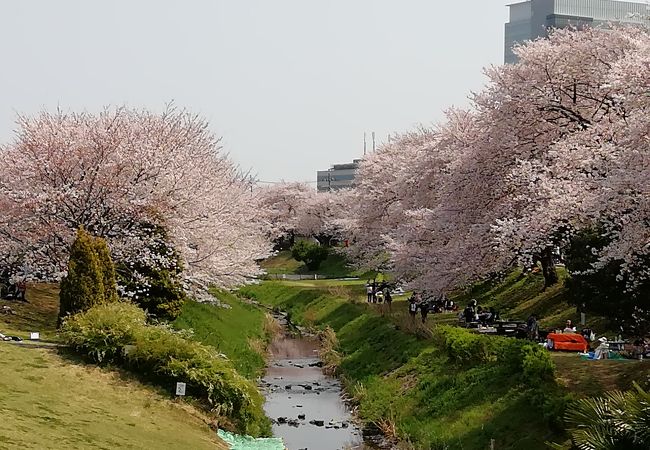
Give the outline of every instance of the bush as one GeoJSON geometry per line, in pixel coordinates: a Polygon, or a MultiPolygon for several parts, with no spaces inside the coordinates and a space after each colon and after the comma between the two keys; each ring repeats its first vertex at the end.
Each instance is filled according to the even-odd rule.
{"type": "Polygon", "coordinates": [[[555,365],[548,351],[544,348],[538,345],[532,344],[526,344],[521,347],[523,378],[530,385],[541,385],[542,383],[554,380],[555,372],[555,365]]]}
{"type": "Polygon", "coordinates": [[[68,263],[67,274],[61,281],[60,292],[59,325],[65,316],[86,310],[96,304],[114,302],[118,298],[117,294],[114,267],[107,244],[103,239],[92,236],[80,227],[70,250],[70,254],[68,263]]]}
{"type": "Polygon", "coordinates": [[[318,269],[320,265],[328,256],[329,252],[327,248],[318,244],[304,240],[301,240],[292,246],[291,251],[294,259],[304,262],[309,270],[313,271],[318,269]]]}
{"type": "Polygon", "coordinates": [[[473,333],[461,328],[446,326],[436,328],[435,337],[438,343],[452,360],[463,364],[470,363],[479,363],[492,362],[497,360],[497,350],[502,340],[501,338],[493,338],[473,333]]]}
{"type": "Polygon", "coordinates": [[[161,325],[153,326],[147,325],[145,313],[134,305],[127,303],[99,304],[89,310],[66,319],[61,329],[62,339],[74,350],[95,362],[116,364],[129,369],[153,381],[166,386],[171,386],[177,381],[187,382],[187,393],[207,402],[211,408],[231,421],[230,427],[235,431],[257,436],[270,433],[270,425],[262,410],[263,398],[254,385],[236,372],[231,363],[214,349],[187,338],[186,333],[173,331],[169,327],[161,325]]]}

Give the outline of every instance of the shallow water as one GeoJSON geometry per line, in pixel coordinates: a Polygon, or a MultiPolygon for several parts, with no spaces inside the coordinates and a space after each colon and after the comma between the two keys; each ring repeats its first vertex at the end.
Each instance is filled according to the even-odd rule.
{"type": "Polygon", "coordinates": [[[352,421],[352,417],[341,397],[342,389],[339,381],[334,378],[326,376],[318,366],[318,343],[316,339],[308,337],[295,338],[285,335],[280,335],[275,338],[270,347],[271,359],[263,382],[266,399],[265,410],[268,416],[277,421],[284,422],[283,418],[295,422],[291,423],[274,423],[273,432],[275,436],[282,437],[288,450],[308,449],[312,450],[365,449],[361,431],[352,421]],[[309,421],[323,421],[322,427],[309,421]]]}

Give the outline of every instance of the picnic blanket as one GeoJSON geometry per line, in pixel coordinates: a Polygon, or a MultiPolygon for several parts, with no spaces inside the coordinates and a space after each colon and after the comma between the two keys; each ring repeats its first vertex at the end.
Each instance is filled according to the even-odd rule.
{"type": "Polygon", "coordinates": [[[559,350],[574,351],[587,352],[589,345],[585,338],[581,334],[549,333],[546,340],[549,342],[549,349],[554,350],[559,350]]]}
{"type": "Polygon", "coordinates": [[[230,445],[231,450],[285,450],[284,444],[281,438],[254,438],[247,436],[238,435],[221,430],[218,430],[218,436],[228,444],[230,445]]]}

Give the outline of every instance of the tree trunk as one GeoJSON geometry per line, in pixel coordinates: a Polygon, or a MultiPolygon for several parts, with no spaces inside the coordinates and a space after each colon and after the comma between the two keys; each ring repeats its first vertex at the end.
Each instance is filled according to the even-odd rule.
{"type": "Polygon", "coordinates": [[[559,280],[554,261],[553,256],[553,247],[546,247],[541,254],[540,260],[541,262],[544,279],[544,287],[545,289],[557,283],[559,280]]]}

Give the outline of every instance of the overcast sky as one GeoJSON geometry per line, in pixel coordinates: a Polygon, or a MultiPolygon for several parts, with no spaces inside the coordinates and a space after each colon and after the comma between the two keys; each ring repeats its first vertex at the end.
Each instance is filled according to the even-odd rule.
{"type": "Polygon", "coordinates": [[[44,107],[97,111],[104,105],[125,104],[159,110],[169,101],[207,117],[214,132],[222,136],[225,148],[236,162],[257,174],[260,180],[315,181],[315,172],[363,155],[363,132],[375,131],[380,142],[390,133],[404,131],[418,124],[439,121],[445,107],[467,105],[467,94],[483,85],[482,67],[503,62],[503,27],[508,15],[504,0],[433,1],[429,0],[117,0],[3,0],[0,4],[0,40],[2,63],[0,74],[0,142],[12,140],[16,113],[32,114],[44,107]]]}

